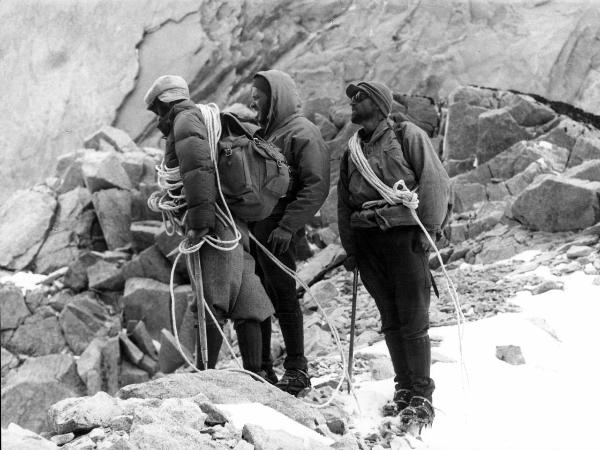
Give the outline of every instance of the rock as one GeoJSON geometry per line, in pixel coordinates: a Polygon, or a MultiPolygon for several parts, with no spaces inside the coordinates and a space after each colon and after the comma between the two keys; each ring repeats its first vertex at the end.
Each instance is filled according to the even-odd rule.
{"type": "Polygon", "coordinates": [[[1,446],[3,450],[57,450],[58,448],[56,444],[29,430],[22,428],[14,423],[10,423],[6,429],[2,429],[1,446]]]}
{"type": "Polygon", "coordinates": [[[146,328],[144,322],[140,321],[135,324],[135,325],[129,337],[135,343],[137,347],[147,355],[154,359],[158,359],[158,354],[151,337],[146,328]]]}
{"type": "Polygon", "coordinates": [[[49,439],[58,446],[62,446],[74,440],[75,438],[75,434],[71,432],[72,433],[61,434],[53,436],[49,439]]]}
{"type": "Polygon", "coordinates": [[[505,182],[505,185],[510,195],[517,196],[533,183],[533,181],[540,175],[546,173],[550,173],[551,169],[544,159],[540,158],[539,160],[533,162],[523,171],[514,176],[505,182]]]}
{"type": "Polygon", "coordinates": [[[381,358],[377,358],[370,361],[370,368],[371,376],[373,380],[378,381],[386,379],[393,378],[395,375],[394,369],[390,359],[387,357],[383,357],[381,358]]]}
{"type": "Polygon", "coordinates": [[[329,447],[334,449],[345,450],[360,450],[360,447],[356,437],[351,433],[346,433],[343,437],[329,447]]]}
{"type": "Polygon", "coordinates": [[[93,395],[102,390],[103,386],[102,373],[102,349],[106,341],[100,338],[95,338],[92,341],[80,356],[77,362],[77,371],[80,377],[86,385],[86,391],[87,395],[93,395]]]}
{"type": "Polygon", "coordinates": [[[437,106],[432,98],[418,95],[409,95],[394,93],[393,95],[394,101],[391,116],[396,122],[405,121],[409,121],[415,124],[426,132],[429,137],[433,137],[436,131],[439,127],[439,114],[437,106]]]}
{"type": "Polygon", "coordinates": [[[535,295],[539,295],[548,291],[553,290],[562,290],[564,286],[563,282],[552,280],[545,280],[533,289],[532,292],[535,295]]]}
{"type": "Polygon", "coordinates": [[[474,167],[474,160],[470,158],[463,160],[453,160],[451,159],[443,161],[444,168],[450,177],[453,177],[463,173],[471,171],[474,167]]]}
{"type": "MultiPolygon", "coordinates": [[[[136,320],[134,321],[142,320],[152,338],[158,340],[162,329],[171,330],[170,319],[171,315],[170,304],[170,296],[169,285],[147,278],[131,278],[126,281],[123,299],[124,310],[123,315],[125,321],[136,320]]],[[[176,323],[179,328],[184,314],[187,307],[187,298],[191,291],[189,287],[178,286],[175,290],[176,323]]]]}
{"type": "Polygon", "coordinates": [[[509,148],[513,144],[522,140],[527,140],[534,137],[518,124],[505,108],[482,113],[477,120],[478,133],[477,138],[477,158],[479,163],[484,163],[503,151],[509,148]]]}
{"type": "Polygon", "coordinates": [[[584,246],[574,245],[567,250],[566,256],[570,259],[576,259],[578,258],[587,256],[594,252],[594,248],[588,246],[584,246]]]}
{"type": "Polygon", "coordinates": [[[128,190],[132,188],[131,182],[127,173],[121,163],[115,152],[91,152],[82,157],[82,171],[85,184],[90,193],[94,193],[101,190],[115,188],[128,190]]]}
{"type": "Polygon", "coordinates": [[[131,217],[131,193],[118,189],[107,189],[93,193],[93,204],[107,245],[110,250],[125,246],[130,243],[131,239],[130,231],[131,217]]]}
{"type": "Polygon", "coordinates": [[[2,390],[2,426],[5,427],[8,423],[13,422],[37,432],[48,430],[46,410],[54,403],[65,398],[80,395],[83,391],[84,387],[76,372],[74,358],[69,355],[49,355],[30,359],[9,375],[2,390]]]}
{"type": "Polygon", "coordinates": [[[477,153],[478,145],[478,136],[479,130],[478,123],[478,119],[480,115],[489,111],[485,108],[471,105],[461,101],[457,101],[449,106],[448,110],[447,125],[443,156],[445,160],[459,160],[473,162],[477,153]]]}
{"type": "MultiPolygon", "coordinates": [[[[152,245],[144,250],[123,266],[121,276],[123,279],[138,278],[148,278],[156,280],[166,284],[170,283],[171,272],[172,266],[169,260],[164,256],[156,245],[152,245]]],[[[176,271],[174,278],[174,284],[181,284],[181,278],[176,271]]]]}
{"type": "Polygon", "coordinates": [[[572,167],[577,166],[587,160],[595,160],[600,159],[600,138],[580,136],[577,139],[574,145],[568,161],[568,167],[572,167]]]}
{"type": "Polygon", "coordinates": [[[156,179],[155,163],[152,157],[148,156],[144,151],[133,151],[117,155],[120,162],[127,175],[133,188],[137,188],[141,182],[153,183],[156,179]]]}
{"type": "Polygon", "coordinates": [[[119,382],[120,386],[125,386],[135,384],[144,383],[149,380],[149,374],[144,370],[134,365],[129,362],[124,360],[121,365],[120,377],[119,382]]]}
{"type": "Polygon", "coordinates": [[[26,305],[24,296],[20,288],[10,284],[0,284],[0,320],[1,330],[16,329],[26,317],[30,316],[30,312],[26,305]]]}
{"type": "Polygon", "coordinates": [[[120,364],[121,358],[119,340],[118,335],[107,339],[102,349],[102,360],[101,369],[103,390],[112,395],[116,394],[119,388],[120,364]]]}
{"type": "Polygon", "coordinates": [[[329,140],[333,139],[337,135],[338,129],[328,118],[321,114],[315,112],[314,118],[314,122],[317,126],[324,140],[329,140]]]}
{"type": "Polygon", "coordinates": [[[173,398],[163,401],[159,407],[140,407],[135,410],[133,422],[130,433],[130,442],[138,448],[159,449],[194,448],[219,448],[210,444],[211,436],[200,432],[204,427],[204,422],[207,417],[194,402],[186,399],[173,398]]]}
{"type": "Polygon", "coordinates": [[[108,262],[103,260],[100,260],[87,268],[87,275],[89,288],[96,291],[104,290],[105,291],[119,291],[124,288],[125,280],[122,275],[122,271],[118,264],[108,262]]]}
{"type": "Polygon", "coordinates": [[[536,140],[549,142],[558,146],[563,147],[571,151],[575,145],[576,141],[581,137],[585,137],[587,130],[584,125],[564,116],[561,121],[553,128],[548,132],[536,138],[536,140]]]}
{"type": "Polygon", "coordinates": [[[549,107],[538,102],[529,96],[516,94],[508,94],[502,98],[499,106],[502,107],[506,106],[506,109],[515,120],[518,125],[525,127],[539,126],[548,123],[556,117],[556,113],[549,107]]]}
{"type": "Polygon", "coordinates": [[[320,248],[324,248],[329,245],[335,243],[339,236],[339,233],[334,230],[330,227],[321,228],[316,232],[314,236],[315,242],[320,248]]]}
{"type": "Polygon", "coordinates": [[[53,194],[35,189],[19,190],[0,204],[0,267],[12,270],[22,270],[31,264],[43,243],[54,216],[57,203],[53,194]]]}
{"type": "Polygon", "coordinates": [[[104,337],[113,336],[117,334],[120,327],[119,317],[111,317],[106,308],[97,301],[83,295],[79,295],[66,305],[60,315],[60,324],[67,342],[74,353],[79,355],[85,350],[95,337],[104,337]]]}
{"type": "Polygon", "coordinates": [[[248,376],[239,373],[213,370],[208,369],[199,373],[180,373],[168,375],[143,384],[126,386],[120,390],[118,396],[123,399],[136,398],[185,398],[203,394],[207,396],[210,402],[218,404],[257,402],[269,407],[312,429],[318,424],[324,424],[325,420],[319,411],[305,404],[300,400],[281,391],[274,390],[263,384],[252,380],[248,376]]]}
{"type": "Polygon", "coordinates": [[[63,335],[58,319],[54,316],[46,317],[42,314],[37,313],[28,317],[24,322],[14,333],[4,346],[10,351],[17,354],[24,354],[32,356],[40,356],[58,353],[64,349],[67,344],[63,335]]]}
{"type": "Polygon", "coordinates": [[[137,400],[125,402],[112,397],[106,393],[101,391],[93,396],[65,399],[52,405],[48,412],[48,417],[53,429],[56,433],[61,434],[72,432],[78,433],[87,432],[97,427],[107,427],[115,417],[125,415],[131,415],[136,408],[143,405],[154,404],[153,402],[141,401],[137,400]]]}
{"type": "Polygon", "coordinates": [[[496,357],[501,360],[513,365],[518,365],[525,364],[525,360],[522,354],[520,346],[509,345],[507,346],[496,346],[496,357]]]}
{"type": "Polygon", "coordinates": [[[137,366],[144,356],[144,353],[130,340],[125,331],[120,331],[119,337],[121,348],[121,352],[126,359],[137,366]]]}
{"type": "Polygon", "coordinates": [[[335,284],[328,280],[323,280],[314,284],[310,289],[310,293],[312,296],[307,293],[304,294],[303,301],[303,307],[309,309],[317,310],[317,301],[323,309],[333,305],[337,305],[337,299],[339,292],[335,284]]]}
{"type": "Polygon", "coordinates": [[[315,281],[334,266],[340,264],[345,258],[345,252],[341,245],[333,243],[329,245],[314,256],[298,269],[298,277],[305,283],[310,286],[315,281]]]}
{"type": "Polygon", "coordinates": [[[310,449],[321,450],[329,448],[329,447],[307,439],[309,442],[305,444],[305,441],[302,437],[293,435],[283,430],[273,429],[267,430],[258,425],[252,424],[245,424],[242,431],[242,438],[252,444],[256,450],[273,450],[277,449],[302,450],[307,448],[307,445],[310,449]]]}
{"type": "Polygon", "coordinates": [[[133,416],[129,415],[120,415],[113,417],[110,421],[109,426],[111,430],[116,431],[124,431],[129,433],[133,420],[133,416]]]}
{"type": "Polygon", "coordinates": [[[591,226],[600,220],[600,207],[598,197],[600,190],[600,183],[552,176],[542,176],[533,184],[520,194],[512,205],[512,214],[514,218],[523,224],[533,229],[552,232],[582,229],[591,226]]]}
{"type": "Polygon", "coordinates": [[[91,430],[88,436],[93,442],[97,442],[102,440],[106,438],[106,433],[103,428],[98,427],[91,430]]]}
{"type": "MultiPolygon", "coordinates": [[[[186,363],[185,359],[181,354],[175,338],[168,330],[162,328],[161,333],[160,340],[159,363],[160,371],[166,374],[171,373],[186,363]]],[[[181,346],[183,351],[190,362],[194,363],[195,359],[190,352],[190,349],[186,348],[182,342],[181,346]]]]}
{"type": "Polygon", "coordinates": [[[36,270],[41,273],[48,273],[70,264],[79,255],[78,247],[90,239],[91,222],[84,220],[85,210],[92,206],[92,198],[89,192],[83,187],[78,187],[59,196],[57,214],[54,224],[36,258],[36,270]]]}
{"type": "Polygon", "coordinates": [[[47,290],[44,288],[37,288],[27,292],[25,296],[25,302],[30,312],[34,313],[38,308],[44,305],[47,305],[49,299],[47,295],[47,290]]]}
{"type": "Polygon", "coordinates": [[[193,401],[198,405],[202,412],[206,414],[205,422],[207,426],[221,425],[225,425],[230,419],[230,414],[224,411],[217,406],[210,402],[200,399],[193,401]]]}
{"type": "Polygon", "coordinates": [[[48,301],[48,305],[56,311],[60,313],[64,308],[74,297],[71,291],[67,290],[61,290],[52,296],[48,301]]]}
{"type": "Polygon", "coordinates": [[[14,355],[3,347],[1,347],[1,355],[0,359],[1,363],[1,368],[2,386],[4,386],[4,380],[5,376],[9,373],[9,371],[15,368],[19,365],[19,359],[14,355]]]}
{"type": "Polygon", "coordinates": [[[566,177],[579,179],[600,182],[600,157],[599,159],[587,161],[577,166],[572,167],[566,171],[565,170],[564,176],[566,177]]]}
{"type": "Polygon", "coordinates": [[[124,152],[136,151],[138,148],[128,134],[122,130],[111,126],[105,126],[91,135],[85,138],[84,143],[85,147],[97,150],[101,150],[101,142],[103,141],[109,144],[116,151],[126,153],[124,152]]]}
{"type": "Polygon", "coordinates": [[[351,108],[348,104],[341,105],[335,105],[329,108],[329,118],[334,125],[339,129],[341,129],[350,121],[351,115],[351,108]]]}
{"type": "Polygon", "coordinates": [[[162,222],[158,221],[149,220],[145,221],[132,222],[130,228],[132,240],[132,249],[136,252],[140,252],[151,246],[155,243],[156,238],[164,228],[163,227],[162,222]]]}
{"type": "Polygon", "coordinates": [[[485,186],[477,183],[467,183],[465,184],[453,184],[455,198],[454,211],[458,213],[472,209],[483,202],[487,201],[486,189],[485,186]]]}
{"type": "MultiPolygon", "coordinates": [[[[486,241],[485,245],[482,250],[475,255],[474,260],[477,264],[490,264],[494,262],[512,257],[525,250],[526,250],[527,246],[518,242],[511,236],[500,236],[498,237],[494,237],[486,241]]],[[[469,252],[465,256],[465,261],[469,263],[469,252]]]]}

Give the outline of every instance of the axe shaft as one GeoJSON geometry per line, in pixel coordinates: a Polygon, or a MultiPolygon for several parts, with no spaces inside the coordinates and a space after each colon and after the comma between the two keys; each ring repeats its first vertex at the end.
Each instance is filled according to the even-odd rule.
{"type": "Polygon", "coordinates": [[[353,280],[352,303],[351,321],[350,336],[349,348],[348,367],[348,375],[349,379],[348,386],[348,391],[350,394],[351,387],[351,383],[353,371],[353,364],[354,342],[355,329],[356,317],[357,295],[358,281],[358,269],[356,266],[353,271],[353,280]]]}

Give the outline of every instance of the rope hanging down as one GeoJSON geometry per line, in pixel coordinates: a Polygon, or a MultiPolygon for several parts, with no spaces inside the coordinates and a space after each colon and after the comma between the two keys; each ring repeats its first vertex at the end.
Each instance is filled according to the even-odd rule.
{"type": "MultiPolygon", "coordinates": [[[[201,274],[199,250],[205,243],[221,251],[230,251],[236,248],[242,238],[225,200],[222,190],[218,170],[215,170],[219,196],[223,209],[217,202],[216,209],[217,219],[234,231],[234,238],[230,240],[222,240],[215,236],[205,235],[198,244],[189,247],[187,238],[183,239],[176,250],[177,254],[172,266],[170,278],[171,312],[171,321],[177,349],[185,361],[195,372],[199,371],[183,349],[179,337],[175,317],[174,273],[182,254],[186,257],[187,267],[197,269],[196,275],[201,274]]],[[[153,193],[148,200],[148,207],[155,212],[161,212],[167,234],[172,235],[176,233],[184,237],[184,225],[185,217],[178,219],[178,213],[187,207],[183,190],[183,183],[178,167],[172,168],[165,167],[164,160],[156,167],[160,191],[153,193]]],[[[346,369],[346,361],[342,345],[337,330],[328,317],[319,301],[314,297],[309,288],[293,271],[283,264],[251,234],[250,235],[257,245],[278,267],[298,282],[315,302],[325,318],[339,350],[342,364],[342,375],[329,400],[322,404],[306,403],[314,407],[323,408],[327,406],[333,401],[335,394],[341,390],[344,379],[348,382],[353,396],[360,412],[360,407],[350,378],[346,369]]],[[[212,160],[216,169],[218,159],[217,146],[221,133],[221,127],[218,106],[214,104],[204,105],[198,103],[207,131],[212,160]]],[[[201,279],[197,290],[200,300],[222,337],[239,369],[224,369],[246,373],[258,380],[265,382],[270,388],[277,389],[257,374],[244,369],[202,293],[201,279]]]]}
{"type": "Polygon", "coordinates": [[[459,348],[461,362],[460,366],[464,381],[466,377],[466,373],[463,356],[463,350],[462,346],[465,318],[463,314],[459,298],[454,284],[449,276],[439,251],[430,235],[418,217],[416,210],[419,204],[418,194],[409,190],[406,186],[404,180],[399,180],[391,187],[387,186],[373,171],[361,148],[358,132],[356,132],[349,141],[349,149],[351,159],[367,182],[378,191],[384,200],[378,200],[366,202],[362,205],[365,209],[385,204],[394,205],[402,204],[408,208],[412,216],[428,240],[435,252],[447,282],[447,286],[455,311],[457,325],[459,348]]]}

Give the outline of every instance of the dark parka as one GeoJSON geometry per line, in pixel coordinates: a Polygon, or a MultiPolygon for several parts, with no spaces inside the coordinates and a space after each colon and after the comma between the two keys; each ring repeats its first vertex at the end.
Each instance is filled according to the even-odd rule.
{"type": "Polygon", "coordinates": [[[165,154],[165,163],[167,167],[172,168],[179,166],[183,184],[187,206],[186,224],[188,228],[199,230],[204,228],[215,229],[215,204],[217,196],[215,170],[214,165],[210,157],[210,149],[207,138],[207,129],[203,122],[201,112],[192,101],[186,100],[174,105],[170,112],[159,123],[160,130],[167,136],[165,154]]]}
{"type": "Polygon", "coordinates": [[[292,179],[290,191],[276,206],[271,216],[278,219],[280,227],[294,233],[306,224],[317,212],[327,197],[329,190],[330,175],[328,151],[318,128],[301,114],[301,103],[294,83],[290,76],[278,70],[270,70],[256,73],[268,80],[271,90],[270,109],[267,119],[267,124],[262,133],[264,138],[280,148],[292,170],[292,179]]]}
{"type": "MultiPolygon", "coordinates": [[[[438,232],[447,212],[450,192],[449,178],[425,132],[417,126],[409,122],[402,122],[401,127],[402,142],[399,142],[388,120],[382,120],[374,131],[368,142],[361,142],[361,148],[376,176],[390,187],[399,180],[403,180],[410,190],[417,190],[419,197],[418,217],[429,232],[434,233],[438,232]]],[[[338,187],[338,222],[342,244],[349,255],[354,254],[354,245],[352,241],[352,228],[365,228],[378,227],[384,230],[399,226],[417,225],[408,208],[402,205],[387,206],[366,210],[362,208],[363,202],[382,199],[380,194],[364,179],[351,159],[347,150],[341,159],[338,187]]],[[[359,137],[364,137],[362,128],[359,132],[359,137]]]]}

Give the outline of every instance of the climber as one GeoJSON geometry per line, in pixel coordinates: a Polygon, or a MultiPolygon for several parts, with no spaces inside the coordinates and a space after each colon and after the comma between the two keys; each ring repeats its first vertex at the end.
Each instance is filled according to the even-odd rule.
{"type": "MultiPolygon", "coordinates": [[[[257,118],[260,126],[259,135],[282,149],[291,170],[290,188],[286,196],[281,199],[269,217],[251,226],[252,232],[261,244],[272,250],[278,259],[290,269],[295,270],[296,246],[305,234],[305,225],[317,212],[327,197],[329,189],[329,157],[326,146],[317,127],[302,115],[299,95],[294,82],[288,74],[277,70],[257,72],[253,79],[251,107],[257,111],[257,118]]],[[[270,350],[271,318],[262,322],[263,368],[279,388],[293,395],[310,386],[307,360],[304,354],[303,318],[296,292],[296,282],[282,271],[262,251],[257,251],[258,272],[275,309],[282,332],[287,353],[284,363],[285,373],[278,382],[272,367],[273,363],[270,350]]]]}
{"type": "MultiPolygon", "coordinates": [[[[400,139],[388,117],[393,103],[392,92],[386,85],[376,82],[361,82],[347,86],[346,94],[351,100],[351,121],[362,126],[355,136],[357,140],[351,139],[340,163],[340,177],[338,185],[338,222],[342,244],[348,256],[344,263],[345,268],[351,271],[357,266],[365,287],[374,299],[380,312],[383,332],[395,372],[395,391],[393,399],[384,409],[384,413],[393,415],[402,414],[403,420],[428,425],[433,421],[432,395],[435,383],[430,377],[431,351],[428,332],[430,295],[432,277],[428,267],[429,240],[417,225],[408,207],[404,203],[394,204],[381,201],[382,197],[371,181],[373,175],[391,188],[401,179],[412,192],[418,188],[418,216],[434,240],[446,215],[449,189],[448,177],[425,132],[412,123],[403,122],[400,139]],[[370,167],[373,172],[369,176],[366,167],[370,167]]],[[[406,191],[408,195],[406,204],[414,208],[414,193],[406,191]]]]}
{"type": "MultiPolygon", "coordinates": [[[[177,215],[183,222],[189,246],[197,244],[207,235],[217,236],[223,240],[231,240],[235,234],[232,228],[216,217],[216,207],[219,203],[214,165],[210,156],[210,149],[207,137],[208,131],[199,108],[191,101],[187,84],[182,77],[170,75],[158,77],[144,97],[147,109],[159,116],[158,127],[167,140],[163,162],[167,169],[179,168],[183,186],[170,190],[175,199],[183,192],[187,207],[177,215]]],[[[236,225],[242,236],[241,243],[231,251],[222,251],[205,244],[199,249],[202,271],[203,295],[222,328],[226,318],[233,319],[244,369],[266,376],[261,370],[261,359],[262,339],[260,323],[270,318],[274,310],[259,279],[255,274],[255,262],[249,251],[248,225],[238,218],[234,217],[236,225]]],[[[215,368],[222,342],[222,337],[212,320],[207,320],[206,327],[208,354],[207,361],[199,361],[200,368],[215,368]]]]}

